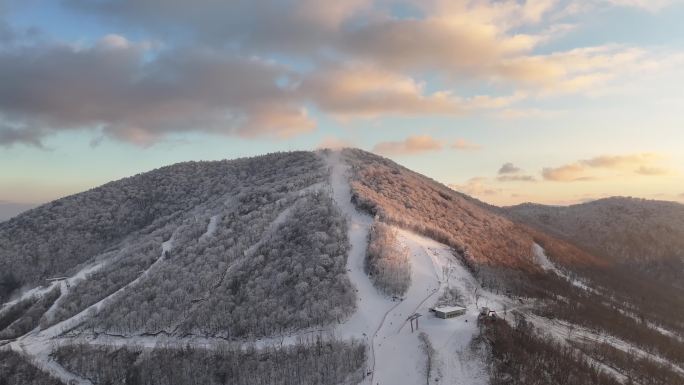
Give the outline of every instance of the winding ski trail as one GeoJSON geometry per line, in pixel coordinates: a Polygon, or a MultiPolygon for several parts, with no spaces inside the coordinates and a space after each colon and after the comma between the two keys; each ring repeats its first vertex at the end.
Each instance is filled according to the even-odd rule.
{"type": "Polygon", "coordinates": [[[442,291],[450,285],[459,286],[464,293],[473,292],[474,279],[455,259],[452,250],[447,246],[404,230],[398,230],[399,242],[409,250],[411,269],[411,284],[402,301],[393,301],[376,290],[364,270],[364,264],[372,218],[368,215],[358,211],[351,201],[351,192],[347,166],[340,157],[340,153],[336,151],[325,157],[330,168],[333,197],[338,207],[349,220],[349,237],[351,247],[347,262],[348,275],[356,290],[357,298],[357,310],[348,320],[336,328],[335,334],[344,338],[363,337],[369,346],[368,370],[370,374],[363,382],[375,385],[396,385],[425,383],[425,378],[421,368],[425,356],[419,347],[418,333],[412,331],[407,325],[407,318],[414,313],[420,313],[423,317],[419,319],[420,331],[426,332],[434,344],[438,344],[438,353],[443,359],[434,376],[439,377],[441,383],[477,385],[488,383],[488,379],[481,357],[473,359],[469,345],[477,330],[477,309],[474,303],[468,306],[468,315],[452,320],[436,319],[428,310],[434,305],[442,291]]]}

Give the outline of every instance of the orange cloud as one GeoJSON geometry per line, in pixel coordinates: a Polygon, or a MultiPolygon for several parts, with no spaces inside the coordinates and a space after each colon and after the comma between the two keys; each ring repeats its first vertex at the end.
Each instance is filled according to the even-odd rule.
{"type": "Polygon", "coordinates": [[[487,183],[487,178],[481,177],[473,177],[468,180],[463,184],[450,184],[449,187],[455,190],[471,196],[477,197],[499,195],[497,194],[503,193],[501,189],[494,188],[487,183]]]}
{"type": "Polygon", "coordinates": [[[374,146],[373,151],[380,154],[389,155],[411,155],[428,152],[441,150],[443,147],[443,143],[427,135],[419,135],[417,136],[411,136],[402,141],[391,141],[378,143],[374,146]]]}
{"type": "Polygon", "coordinates": [[[464,139],[458,139],[452,144],[451,148],[457,150],[462,150],[466,151],[473,150],[478,150],[482,148],[482,146],[478,144],[467,141],[464,139]]]}
{"type": "Polygon", "coordinates": [[[634,174],[649,176],[668,174],[669,171],[657,164],[663,159],[663,156],[655,153],[637,153],[639,154],[616,155],[605,155],[583,160],[573,163],[554,168],[544,168],[542,171],[543,179],[550,181],[584,181],[605,178],[607,175],[598,173],[595,171],[609,171],[613,170],[630,172],[634,174]]]}

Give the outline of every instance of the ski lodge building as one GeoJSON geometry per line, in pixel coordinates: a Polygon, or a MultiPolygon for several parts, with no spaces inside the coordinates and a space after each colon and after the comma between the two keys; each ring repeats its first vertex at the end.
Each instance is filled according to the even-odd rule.
{"type": "Polygon", "coordinates": [[[440,306],[430,309],[435,313],[436,317],[444,319],[452,318],[460,316],[465,314],[466,308],[458,306],[440,306]]]}

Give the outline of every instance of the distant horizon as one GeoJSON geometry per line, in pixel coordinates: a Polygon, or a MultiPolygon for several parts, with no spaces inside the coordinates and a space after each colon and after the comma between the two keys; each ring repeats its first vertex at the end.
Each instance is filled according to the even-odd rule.
{"type": "Polygon", "coordinates": [[[370,150],[485,202],[502,207],[527,202],[565,206],[615,195],[684,203],[684,88],[684,0],[591,0],[427,0],[341,0],[333,5],[316,1],[194,2],[135,1],[131,0],[34,2],[0,0],[0,199],[0,216],[92,188],[127,176],[179,162],[245,157],[277,151],[349,146],[370,150]]]}

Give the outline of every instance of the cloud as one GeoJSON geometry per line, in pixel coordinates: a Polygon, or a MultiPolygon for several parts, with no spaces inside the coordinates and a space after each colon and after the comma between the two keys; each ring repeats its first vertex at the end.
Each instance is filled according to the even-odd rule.
{"type": "Polygon", "coordinates": [[[552,181],[585,181],[595,179],[592,177],[584,175],[588,167],[582,165],[578,163],[579,164],[571,164],[565,165],[555,168],[544,168],[542,171],[542,175],[545,180],[552,181]]]}
{"type": "Polygon", "coordinates": [[[451,146],[452,149],[466,151],[479,150],[483,147],[481,145],[467,141],[464,139],[457,139],[451,146]]]}
{"type": "Polygon", "coordinates": [[[478,197],[498,195],[498,194],[502,193],[502,190],[493,187],[488,184],[488,179],[483,177],[473,177],[468,180],[463,184],[450,184],[449,187],[455,190],[471,196],[478,197]]]}
{"type": "Polygon", "coordinates": [[[534,176],[528,175],[502,175],[497,177],[497,180],[501,182],[536,182],[536,178],[534,176]]]}
{"type": "Polygon", "coordinates": [[[428,152],[437,151],[441,150],[444,146],[442,142],[427,135],[420,135],[416,136],[411,136],[402,141],[395,141],[381,142],[375,145],[373,149],[373,152],[386,155],[413,155],[428,152]]]}
{"type": "Polygon", "coordinates": [[[0,44],[7,43],[13,40],[14,40],[15,36],[13,32],[2,18],[1,13],[0,16],[0,44]]]}
{"type": "Polygon", "coordinates": [[[583,181],[599,179],[609,176],[604,173],[599,173],[599,171],[626,171],[634,174],[647,176],[662,175],[669,173],[669,170],[658,165],[664,157],[661,155],[653,153],[636,153],[638,154],[616,155],[605,155],[583,160],[553,168],[544,168],[542,171],[543,179],[550,181],[561,181],[565,182],[576,181],[583,181]]]}
{"type": "Polygon", "coordinates": [[[508,162],[508,163],[503,164],[500,168],[498,172],[499,175],[506,174],[513,174],[517,173],[521,171],[521,169],[517,167],[512,163],[508,162]]]}
{"type": "Polygon", "coordinates": [[[681,0],[606,0],[608,3],[619,6],[623,6],[640,8],[648,10],[648,11],[655,12],[660,10],[681,0]]]}
{"type": "Polygon", "coordinates": [[[478,96],[467,98],[461,98],[447,91],[426,92],[423,84],[410,77],[394,72],[367,65],[348,65],[344,66],[332,65],[321,69],[305,77],[301,86],[301,92],[314,102],[321,110],[342,118],[370,118],[388,115],[421,115],[425,114],[446,115],[462,115],[475,110],[497,108],[509,105],[523,96],[515,95],[500,97],[478,96]]]}
{"type": "Polygon", "coordinates": [[[498,171],[497,181],[502,182],[535,182],[536,178],[530,175],[526,175],[520,174],[524,171],[510,162],[506,162],[500,167],[498,171]]]}
{"type": "Polygon", "coordinates": [[[356,15],[371,7],[371,2],[366,0],[340,0],[332,3],[315,0],[282,1],[278,0],[244,0],[226,1],[206,0],[184,1],[148,0],[108,0],[95,2],[88,0],[65,0],[65,4],[77,10],[91,13],[99,16],[106,21],[114,19],[118,22],[162,36],[172,33],[187,35],[193,39],[218,46],[223,46],[229,42],[246,50],[275,51],[290,53],[311,52],[335,40],[343,25],[356,15]]]}
{"type": "Polygon", "coordinates": [[[6,127],[0,128],[0,142],[4,144],[23,143],[38,145],[44,136],[63,130],[82,129],[97,129],[107,136],[142,145],[149,145],[170,134],[194,131],[234,135],[288,137],[312,130],[316,125],[308,115],[295,91],[279,84],[281,78],[294,75],[285,67],[253,57],[243,57],[209,49],[173,49],[156,53],[153,59],[147,60],[149,45],[132,43],[121,36],[108,35],[92,46],[78,47],[57,44],[37,45],[17,49],[0,51],[0,71],[3,75],[3,85],[0,89],[0,117],[6,122],[6,127]]]}
{"type": "MultiPolygon", "coordinates": [[[[538,117],[547,114],[539,109],[515,107],[519,101],[566,93],[596,93],[618,79],[638,78],[631,75],[657,71],[673,61],[673,54],[620,45],[607,45],[556,51],[541,48],[572,28],[564,19],[570,15],[568,2],[553,0],[507,0],[402,2],[361,0],[319,1],[241,0],[231,1],[199,0],[194,2],[153,0],[64,0],[63,5],[133,30],[162,43],[133,42],[120,35],[109,35],[94,44],[55,42],[26,42],[26,35],[10,28],[0,15],[0,70],[4,79],[0,94],[0,143],[40,146],[44,137],[66,130],[89,130],[99,137],[106,137],[146,146],[179,133],[195,132],[252,137],[285,138],[315,130],[317,112],[343,119],[430,115],[459,116],[490,110],[505,117],[538,117]],[[475,95],[466,92],[479,82],[497,91],[491,95],[475,95]],[[21,43],[4,43],[20,36],[21,43]]],[[[647,6],[644,0],[611,0],[624,5],[647,6]]],[[[588,12],[578,5],[573,12],[588,12]]]]}
{"type": "Polygon", "coordinates": [[[635,173],[642,175],[649,176],[657,176],[666,175],[670,174],[670,170],[667,169],[662,167],[648,166],[640,166],[639,168],[635,170],[635,173]]]}
{"type": "Polygon", "coordinates": [[[553,110],[534,108],[507,108],[500,111],[497,115],[499,118],[507,120],[526,119],[547,119],[556,118],[564,112],[560,110],[553,110]]]}
{"type": "Polygon", "coordinates": [[[21,127],[5,125],[0,125],[0,146],[9,147],[15,144],[22,144],[39,148],[44,149],[41,139],[45,134],[43,130],[37,129],[34,127],[27,127],[25,126],[21,127]]]}
{"type": "MultiPolygon", "coordinates": [[[[563,21],[571,7],[578,12],[590,12],[592,8],[555,0],[501,1],[450,1],[438,0],[409,3],[414,12],[409,16],[396,12],[395,1],[377,2],[366,0],[340,0],[331,4],[314,0],[286,1],[271,0],[218,2],[213,0],[201,0],[194,2],[170,2],[159,0],[134,0],[108,1],[66,0],[69,6],[142,29],[159,36],[182,32],[193,39],[220,47],[237,47],[243,52],[262,54],[280,53],[316,63],[321,56],[331,57],[338,61],[364,64],[403,74],[435,71],[451,79],[480,79],[533,88],[548,93],[564,93],[591,90],[627,72],[633,72],[649,55],[638,55],[633,48],[621,46],[602,46],[539,54],[534,52],[542,45],[563,35],[570,27],[563,21]]],[[[642,6],[652,3],[644,0],[610,0],[614,3],[642,6]]],[[[665,4],[669,0],[656,0],[653,2],[665,4]]]]}

